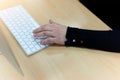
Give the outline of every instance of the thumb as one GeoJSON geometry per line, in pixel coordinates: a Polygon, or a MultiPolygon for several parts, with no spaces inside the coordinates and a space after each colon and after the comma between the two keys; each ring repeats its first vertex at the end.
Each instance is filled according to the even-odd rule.
{"type": "Polygon", "coordinates": [[[49,22],[51,24],[55,23],[53,21],[53,20],[50,19],[49,22]]]}

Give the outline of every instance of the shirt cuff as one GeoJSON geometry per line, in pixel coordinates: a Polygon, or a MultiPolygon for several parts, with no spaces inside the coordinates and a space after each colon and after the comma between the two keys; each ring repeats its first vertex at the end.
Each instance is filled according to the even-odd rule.
{"type": "Polygon", "coordinates": [[[83,46],[84,42],[80,37],[80,34],[81,30],[77,28],[68,27],[67,29],[66,38],[67,40],[65,42],[65,46],[74,46],[79,47],[83,46]]]}

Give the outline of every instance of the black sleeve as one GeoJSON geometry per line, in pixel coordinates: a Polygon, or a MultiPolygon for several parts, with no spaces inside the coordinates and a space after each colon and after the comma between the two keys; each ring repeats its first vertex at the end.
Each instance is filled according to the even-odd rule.
{"type": "Polygon", "coordinates": [[[116,52],[120,52],[120,30],[112,30],[114,31],[110,30],[106,31],[88,30],[81,29],[69,27],[67,29],[66,37],[67,41],[65,42],[65,46],[69,46],[80,47],[90,48],[102,50],[116,52]]]}

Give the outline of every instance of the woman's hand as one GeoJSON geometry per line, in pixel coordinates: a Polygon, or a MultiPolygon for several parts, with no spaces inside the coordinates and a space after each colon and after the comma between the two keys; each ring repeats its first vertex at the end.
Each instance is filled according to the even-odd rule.
{"type": "Polygon", "coordinates": [[[45,36],[49,37],[45,39],[40,42],[42,44],[53,44],[64,45],[66,40],[66,36],[67,26],[63,25],[57,23],[52,21],[53,20],[49,20],[49,23],[38,28],[33,31],[34,36],[37,37],[45,36]]]}

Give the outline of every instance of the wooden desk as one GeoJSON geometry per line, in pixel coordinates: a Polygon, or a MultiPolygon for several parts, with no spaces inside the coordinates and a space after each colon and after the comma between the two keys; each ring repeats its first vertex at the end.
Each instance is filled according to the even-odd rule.
{"type": "MultiPolygon", "coordinates": [[[[107,52],[96,50],[85,49],[81,48],[67,47],[51,46],[40,52],[36,54],[29,57],[26,56],[20,47],[2,22],[0,22],[1,29],[2,29],[5,36],[12,50],[20,65],[22,70],[23,70],[24,76],[19,75],[14,69],[7,61],[4,56],[0,56],[0,80],[51,80],[120,80],[120,75],[119,77],[120,71],[120,54],[107,52]],[[6,73],[2,74],[1,72],[5,72],[6,73]],[[8,77],[7,78],[7,79],[4,78],[8,77]]],[[[0,0],[0,9],[3,9],[21,4],[23,5],[34,18],[34,19],[42,25],[48,23],[49,18],[50,19],[54,19],[53,20],[66,25],[77,27],[88,29],[106,30],[109,29],[105,24],[89,11],[81,4],[76,0],[8,0],[0,0]]]]}

